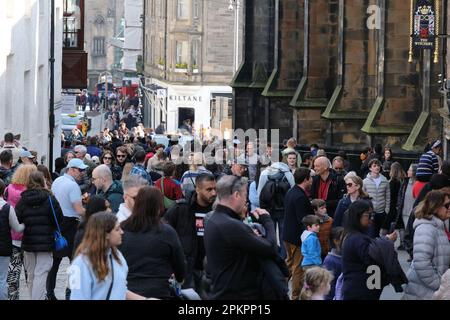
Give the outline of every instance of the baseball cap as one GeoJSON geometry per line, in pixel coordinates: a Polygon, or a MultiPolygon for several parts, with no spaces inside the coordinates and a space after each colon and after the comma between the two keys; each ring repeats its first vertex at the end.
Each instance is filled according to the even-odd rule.
{"type": "Polygon", "coordinates": [[[84,164],[82,160],[77,158],[73,158],[75,159],[70,160],[67,166],[67,168],[77,168],[81,170],[84,170],[89,167],[88,166],[84,164]]]}
{"type": "Polygon", "coordinates": [[[20,153],[20,158],[34,158],[34,157],[29,151],[21,149],[23,150],[20,153]]]}
{"type": "Polygon", "coordinates": [[[442,146],[441,140],[437,140],[434,142],[433,143],[431,148],[437,148],[442,146]]]}

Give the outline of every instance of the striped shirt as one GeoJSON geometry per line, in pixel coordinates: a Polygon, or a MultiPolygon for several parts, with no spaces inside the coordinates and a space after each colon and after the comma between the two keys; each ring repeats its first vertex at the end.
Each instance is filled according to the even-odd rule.
{"type": "Polygon", "coordinates": [[[153,182],[151,177],[145,169],[141,164],[135,164],[130,172],[130,176],[135,175],[137,175],[148,181],[149,185],[153,185],[153,182]]]}
{"type": "Polygon", "coordinates": [[[434,152],[431,150],[421,155],[418,166],[416,175],[417,177],[422,176],[431,176],[439,171],[439,164],[438,159],[434,152]]]}

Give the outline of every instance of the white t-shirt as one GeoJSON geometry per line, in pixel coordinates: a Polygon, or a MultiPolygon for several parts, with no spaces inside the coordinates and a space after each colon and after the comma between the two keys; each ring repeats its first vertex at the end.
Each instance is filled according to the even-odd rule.
{"type": "Polygon", "coordinates": [[[381,181],[381,175],[377,178],[373,178],[373,180],[375,184],[377,189],[378,189],[379,185],[380,187],[381,181]]]}

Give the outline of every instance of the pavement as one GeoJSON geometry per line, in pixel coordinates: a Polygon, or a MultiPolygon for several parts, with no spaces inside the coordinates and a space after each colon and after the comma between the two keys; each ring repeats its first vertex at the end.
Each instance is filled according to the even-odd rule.
{"type": "MultiPolygon", "coordinates": [[[[380,298],[380,300],[401,300],[401,297],[402,299],[404,293],[396,293],[392,285],[388,285],[390,286],[385,287],[380,298]]],[[[398,259],[402,268],[405,273],[406,274],[410,266],[410,263],[406,261],[409,257],[408,253],[405,251],[397,251],[398,255],[398,259]]],[[[396,248],[400,245],[399,236],[395,244],[395,248],[396,248]]],[[[403,288],[405,287],[404,285],[403,288]]]]}

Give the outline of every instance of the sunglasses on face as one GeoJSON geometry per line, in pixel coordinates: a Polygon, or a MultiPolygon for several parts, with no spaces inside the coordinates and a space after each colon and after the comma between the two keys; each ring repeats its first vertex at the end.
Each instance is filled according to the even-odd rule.
{"type": "Polygon", "coordinates": [[[443,205],[447,210],[450,208],[450,202],[446,203],[443,205]]]}
{"type": "Polygon", "coordinates": [[[112,160],[112,157],[105,157],[102,159],[107,160],[112,160]]]}
{"type": "Polygon", "coordinates": [[[117,158],[124,158],[127,156],[125,155],[117,155],[117,158]]]}
{"type": "Polygon", "coordinates": [[[352,187],[355,185],[352,183],[347,183],[346,186],[348,187],[352,187]]]}

